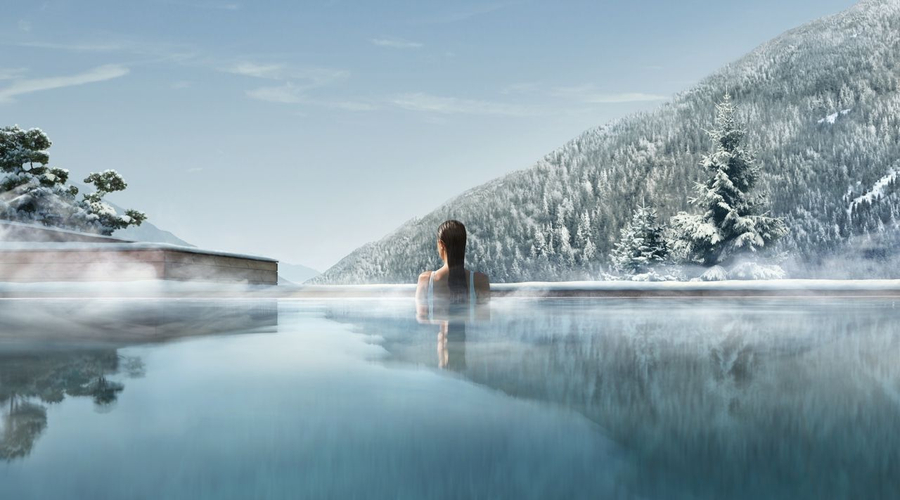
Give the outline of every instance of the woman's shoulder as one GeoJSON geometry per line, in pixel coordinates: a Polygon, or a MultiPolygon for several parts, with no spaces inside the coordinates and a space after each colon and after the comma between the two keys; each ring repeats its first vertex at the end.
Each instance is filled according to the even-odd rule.
{"type": "Polygon", "coordinates": [[[489,285],[490,281],[488,275],[484,273],[475,271],[474,273],[475,281],[476,286],[485,286],[489,285]]]}

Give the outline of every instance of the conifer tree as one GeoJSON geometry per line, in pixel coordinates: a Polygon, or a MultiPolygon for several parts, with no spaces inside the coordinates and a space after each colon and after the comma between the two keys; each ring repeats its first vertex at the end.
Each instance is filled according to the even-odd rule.
{"type": "Polygon", "coordinates": [[[691,261],[710,266],[725,263],[738,252],[758,252],[788,232],[782,219],[761,214],[762,198],[750,194],[758,180],[760,171],[751,154],[741,145],[745,133],[736,125],[734,104],[727,92],[722,101],[717,105],[716,128],[708,133],[713,143],[712,151],[701,159],[701,166],[710,174],[706,181],[696,185],[697,197],[690,202],[701,210],[700,214],[680,213],[671,219],[676,238],[673,244],[674,249],[691,261]]]}
{"type": "Polygon", "coordinates": [[[659,225],[656,211],[641,204],[634,213],[631,221],[622,231],[619,240],[611,254],[610,259],[614,267],[618,272],[626,274],[642,274],[650,271],[652,266],[663,263],[668,255],[668,250],[664,235],[664,229],[659,225]]]}
{"type": "Polygon", "coordinates": [[[24,130],[16,126],[0,128],[0,173],[6,174],[0,181],[0,219],[4,219],[109,235],[115,230],[132,225],[139,225],[146,219],[146,215],[136,210],[127,210],[125,215],[120,215],[101,199],[105,194],[125,189],[126,184],[119,174],[112,170],[91,174],[84,182],[95,185],[97,192],[85,195],[82,200],[77,200],[78,188],[67,184],[69,175],[68,170],[48,166],[49,158],[47,151],[52,144],[44,132],[36,128],[24,130]]]}

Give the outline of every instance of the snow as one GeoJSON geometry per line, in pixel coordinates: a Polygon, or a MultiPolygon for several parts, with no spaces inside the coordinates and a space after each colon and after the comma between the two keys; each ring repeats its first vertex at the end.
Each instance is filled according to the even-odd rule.
{"type": "Polygon", "coordinates": [[[868,192],[852,200],[849,205],[847,210],[848,216],[852,216],[852,212],[855,207],[864,201],[866,201],[871,204],[873,202],[883,198],[885,188],[892,182],[900,176],[900,170],[892,169],[887,174],[876,182],[868,192]]]}
{"type": "Polygon", "coordinates": [[[849,109],[844,109],[834,113],[828,115],[824,118],[818,120],[817,123],[820,124],[826,123],[830,124],[834,124],[839,116],[847,115],[853,108],[847,108],[849,109]]]}
{"type": "Polygon", "coordinates": [[[254,260],[277,262],[277,260],[266,257],[237,253],[206,250],[193,247],[187,247],[163,243],[136,242],[132,243],[124,242],[120,243],[92,242],[8,242],[0,241],[0,251],[125,251],[148,250],[167,250],[206,255],[231,257],[254,260]]]}
{"type": "Polygon", "coordinates": [[[767,265],[754,262],[743,262],[734,266],[729,270],[728,275],[729,279],[740,280],[776,280],[785,278],[786,272],[780,267],[776,265],[767,265]]]}
{"type": "Polygon", "coordinates": [[[81,231],[77,231],[51,226],[47,226],[39,224],[2,219],[0,219],[0,231],[5,226],[11,226],[15,228],[32,228],[41,231],[63,234],[70,234],[78,236],[82,236],[86,235],[99,240],[107,240],[111,242],[124,242],[129,241],[114,237],[93,233],[88,233],[81,231]]]}
{"type": "Polygon", "coordinates": [[[727,271],[721,266],[713,266],[703,273],[699,278],[700,281],[723,281],[727,279],[728,275],[727,271]]]}
{"type": "Polygon", "coordinates": [[[119,299],[157,299],[191,297],[195,298],[216,297],[240,297],[253,298],[253,293],[260,293],[273,289],[271,285],[253,285],[243,284],[155,280],[104,282],[0,282],[0,300],[46,298],[55,300],[86,299],[100,297],[107,297],[119,299]]]}

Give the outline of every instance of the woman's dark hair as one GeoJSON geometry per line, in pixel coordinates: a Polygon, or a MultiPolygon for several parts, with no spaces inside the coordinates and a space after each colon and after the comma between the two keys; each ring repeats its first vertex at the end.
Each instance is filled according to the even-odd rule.
{"type": "Polygon", "coordinates": [[[446,253],[446,258],[449,269],[448,285],[452,301],[465,300],[468,296],[468,287],[466,286],[465,257],[466,241],[467,237],[465,226],[457,220],[447,220],[438,227],[438,240],[442,242],[446,253]]]}

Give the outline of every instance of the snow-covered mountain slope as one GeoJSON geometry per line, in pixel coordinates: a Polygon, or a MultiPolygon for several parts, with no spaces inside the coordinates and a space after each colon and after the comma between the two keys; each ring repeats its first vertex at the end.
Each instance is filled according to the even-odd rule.
{"type": "Polygon", "coordinates": [[[770,200],[771,213],[784,217],[791,231],[780,243],[780,249],[806,260],[827,256],[844,246],[850,236],[880,231],[900,218],[900,195],[896,181],[885,184],[882,180],[900,167],[900,0],[866,0],[837,15],[823,18],[789,31],[764,44],[652,112],[641,113],[589,130],[529,167],[467,191],[422,218],[413,219],[379,241],[360,247],[313,281],[321,283],[412,282],[420,272],[439,264],[433,248],[437,225],[447,218],[456,218],[466,223],[470,234],[469,263],[499,281],[592,278],[604,264],[618,234],[642,199],[659,210],[662,219],[686,209],[693,185],[704,174],[697,163],[711,145],[703,130],[713,128],[714,106],[728,89],[738,107],[738,116],[763,173],[759,188],[770,200]],[[532,257],[531,247],[537,239],[550,243],[548,257],[532,257]],[[592,258],[585,253],[589,241],[597,250],[592,258]],[[879,196],[865,196],[877,189],[879,196]]]}

